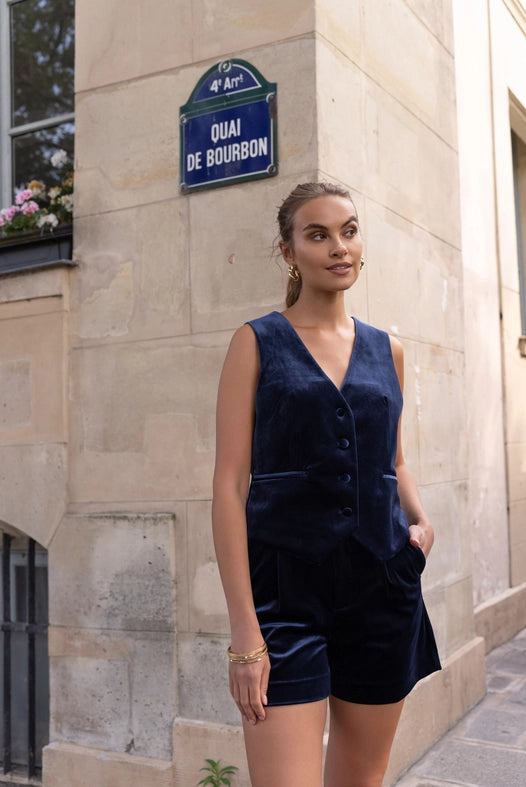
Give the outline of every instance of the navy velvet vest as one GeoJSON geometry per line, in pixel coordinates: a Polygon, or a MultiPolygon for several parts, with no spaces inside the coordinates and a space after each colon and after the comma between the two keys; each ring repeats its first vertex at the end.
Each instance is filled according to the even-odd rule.
{"type": "Polygon", "coordinates": [[[249,322],[256,335],[260,358],[260,373],[256,396],[256,412],[252,458],[252,476],[247,505],[248,537],[291,552],[313,561],[321,560],[345,538],[352,536],[382,560],[390,558],[404,546],[408,539],[408,524],[399,502],[395,467],[398,422],[402,407],[402,396],[392,356],[389,337],[386,333],[355,319],[356,334],[354,350],[340,391],[322,370],[288,320],[277,311],[249,322]]]}

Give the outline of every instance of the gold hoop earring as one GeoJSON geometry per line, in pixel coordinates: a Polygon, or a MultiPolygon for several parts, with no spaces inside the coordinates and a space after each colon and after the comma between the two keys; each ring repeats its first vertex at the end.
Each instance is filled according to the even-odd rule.
{"type": "Polygon", "coordinates": [[[363,268],[365,264],[365,260],[363,256],[361,257],[360,266],[360,270],[363,269],[363,268]]]}
{"type": "Polygon", "coordinates": [[[294,266],[289,264],[288,269],[288,275],[294,282],[298,282],[300,279],[300,275],[299,270],[294,266]]]}

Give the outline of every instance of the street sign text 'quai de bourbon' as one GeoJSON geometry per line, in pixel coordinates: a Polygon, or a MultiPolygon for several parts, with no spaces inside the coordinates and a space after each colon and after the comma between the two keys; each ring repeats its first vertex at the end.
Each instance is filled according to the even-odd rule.
{"type": "Polygon", "coordinates": [[[180,153],[181,193],[228,185],[244,181],[274,176],[278,170],[277,151],[277,85],[266,81],[258,71],[248,62],[236,59],[223,61],[207,71],[197,84],[186,104],[180,108],[180,153]]]}

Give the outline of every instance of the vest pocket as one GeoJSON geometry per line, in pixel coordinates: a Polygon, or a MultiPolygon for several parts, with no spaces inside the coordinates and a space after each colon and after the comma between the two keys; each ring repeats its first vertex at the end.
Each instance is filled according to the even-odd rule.
{"type": "Polygon", "coordinates": [[[252,478],[253,482],[261,482],[278,480],[283,479],[285,480],[291,478],[307,478],[307,471],[297,470],[292,471],[286,471],[270,473],[260,474],[253,474],[252,478]]]}

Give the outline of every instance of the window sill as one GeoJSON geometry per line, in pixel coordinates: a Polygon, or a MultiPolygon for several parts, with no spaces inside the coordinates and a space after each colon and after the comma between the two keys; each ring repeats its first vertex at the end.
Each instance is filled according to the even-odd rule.
{"type": "Polygon", "coordinates": [[[36,769],[38,774],[34,777],[27,777],[25,773],[25,769],[19,766],[14,766],[9,774],[0,773],[0,787],[41,787],[42,783],[41,768],[36,769]]]}
{"type": "Polygon", "coordinates": [[[43,235],[39,232],[33,233],[22,233],[18,235],[0,239],[0,275],[39,269],[59,265],[76,265],[72,260],[72,225],[65,225],[56,229],[51,233],[43,235]]]}

